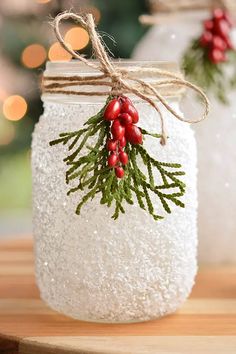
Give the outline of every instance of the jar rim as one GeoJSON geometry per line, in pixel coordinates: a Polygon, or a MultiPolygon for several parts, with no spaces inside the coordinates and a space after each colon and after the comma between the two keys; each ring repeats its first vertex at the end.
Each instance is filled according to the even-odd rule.
{"type": "MultiPolygon", "coordinates": [[[[94,73],[99,72],[84,63],[76,59],[72,59],[71,61],[48,61],[46,64],[45,75],[56,74],[77,74],[79,73],[86,74],[94,73]]],[[[152,67],[158,69],[171,71],[171,72],[176,74],[180,73],[180,69],[178,64],[174,62],[162,61],[152,61],[146,60],[138,61],[131,59],[113,59],[112,62],[119,68],[135,67],[136,66],[142,68],[148,68],[152,67]]],[[[96,60],[89,60],[95,63],[99,62],[96,60]]]]}

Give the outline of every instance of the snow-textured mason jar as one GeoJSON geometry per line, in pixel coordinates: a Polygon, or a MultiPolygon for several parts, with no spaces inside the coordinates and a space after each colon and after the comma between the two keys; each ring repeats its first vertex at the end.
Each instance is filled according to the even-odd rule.
{"type": "Polygon", "coordinates": [[[183,53],[187,48],[192,40],[201,35],[202,29],[202,21],[210,17],[209,11],[203,10],[184,11],[176,13],[164,14],[166,15],[158,14],[154,15],[153,21],[158,23],[150,27],[145,35],[141,39],[133,51],[133,58],[139,60],[149,60],[170,61],[174,61],[180,63],[182,58],[183,53]]]}
{"type": "MultiPolygon", "coordinates": [[[[199,205],[199,261],[205,263],[236,263],[236,225],[235,221],[236,215],[236,170],[235,166],[236,156],[236,91],[235,89],[226,93],[229,103],[228,105],[221,104],[218,99],[208,94],[211,104],[211,110],[208,119],[202,124],[193,125],[196,135],[198,150],[198,166],[199,170],[198,183],[199,205]]],[[[187,12],[181,12],[175,16],[170,14],[172,21],[167,21],[159,25],[155,25],[150,29],[137,46],[134,51],[133,59],[142,60],[173,60],[180,63],[184,53],[193,38],[198,38],[203,31],[202,21],[211,17],[210,11],[189,11],[187,12]]],[[[183,103],[184,113],[193,112],[194,106],[192,101],[188,100],[183,103]]],[[[236,48],[236,29],[234,28],[232,32],[232,40],[236,48]]],[[[226,69],[234,70],[233,66],[226,69]]],[[[229,72],[225,74],[229,77],[229,72]]]]}
{"type": "MultiPolygon", "coordinates": [[[[153,319],[172,313],[185,301],[192,288],[197,268],[196,261],[197,233],[196,225],[197,209],[196,174],[196,148],[194,134],[189,124],[181,122],[167,112],[160,104],[160,108],[163,112],[169,138],[166,146],[161,146],[159,140],[151,137],[145,140],[145,145],[150,154],[160,161],[180,163],[186,174],[183,179],[187,186],[186,193],[182,199],[186,206],[182,208],[172,205],[172,214],[166,214],[158,200],[154,200],[154,205],[166,218],[157,222],[135,202],[135,205],[125,205],[126,212],[115,221],[111,218],[114,209],[100,204],[100,196],[89,202],[83,208],[80,216],[76,215],[75,211],[80,195],[67,196],[68,187],[65,182],[66,167],[63,160],[67,152],[66,147],[59,145],[50,148],[49,142],[58,137],[59,133],[77,130],[81,128],[88,118],[98,112],[105,103],[106,97],[61,95],[57,94],[44,94],[42,98],[44,105],[44,112],[35,128],[32,147],[33,191],[33,215],[36,261],[36,277],[42,298],[55,310],[81,320],[103,322],[132,322],[153,319]]],[[[140,118],[139,126],[151,132],[160,132],[160,122],[157,114],[150,105],[129,94],[139,112],[140,118]]],[[[47,63],[46,75],[90,75],[94,73],[83,64],[76,62],[66,63],[47,63]]],[[[176,71],[176,66],[166,63],[118,62],[118,66],[149,66],[176,71]]],[[[179,98],[174,96],[168,98],[169,104],[179,113],[179,98]]],[[[156,76],[140,72],[138,77],[150,83],[156,76]]]]}

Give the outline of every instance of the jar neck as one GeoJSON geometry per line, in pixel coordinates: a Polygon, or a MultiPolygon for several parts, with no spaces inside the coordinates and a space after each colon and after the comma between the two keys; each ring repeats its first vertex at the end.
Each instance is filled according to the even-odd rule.
{"type": "Polygon", "coordinates": [[[126,85],[122,86],[120,90],[116,92],[113,84],[112,77],[107,76],[103,76],[101,72],[77,60],[73,60],[70,62],[51,62],[47,63],[46,70],[44,74],[43,87],[43,101],[47,95],[55,95],[62,94],[66,96],[86,96],[94,100],[98,96],[103,96],[103,99],[111,94],[116,95],[124,94],[138,96],[135,92],[145,95],[152,95],[152,91],[148,88],[146,84],[150,85],[154,89],[158,90],[158,93],[165,97],[173,97],[182,95],[183,91],[183,86],[175,84],[163,83],[164,79],[175,79],[176,76],[181,77],[177,64],[166,62],[137,61],[125,60],[113,61],[113,65],[117,68],[117,72],[123,75],[122,80],[126,81],[126,85]]]}
{"type": "MultiPolygon", "coordinates": [[[[144,70],[147,68],[154,67],[152,68],[169,71],[175,74],[179,74],[180,72],[179,68],[177,63],[170,62],[148,61],[137,61],[125,59],[125,60],[120,59],[118,60],[112,60],[113,64],[119,69],[123,69],[127,70],[137,67],[141,69],[139,73],[143,79],[147,79],[151,77],[158,78],[157,73],[154,77],[153,72],[151,75],[144,70]]],[[[59,61],[57,62],[47,62],[45,72],[45,76],[58,75],[92,75],[90,74],[96,75],[101,72],[97,71],[83,63],[75,59],[68,62],[59,61]]],[[[93,63],[98,63],[95,59],[93,63]]]]}

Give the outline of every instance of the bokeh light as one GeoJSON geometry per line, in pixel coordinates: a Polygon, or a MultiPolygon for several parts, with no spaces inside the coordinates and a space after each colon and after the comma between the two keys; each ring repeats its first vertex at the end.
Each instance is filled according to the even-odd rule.
{"type": "Polygon", "coordinates": [[[15,136],[15,128],[12,123],[4,119],[0,119],[0,146],[6,145],[10,144],[13,140],[15,136]]]}
{"type": "Polygon", "coordinates": [[[42,45],[38,44],[32,44],[28,46],[24,49],[24,50],[21,57],[21,60],[24,65],[29,68],[36,68],[40,66],[45,62],[47,55],[45,48],[42,45]]]}
{"type": "Polygon", "coordinates": [[[87,45],[89,42],[89,37],[88,33],[84,28],[78,27],[74,27],[67,31],[67,32],[65,36],[65,42],[69,44],[73,50],[80,50],[87,46],[87,45]]]}
{"type": "Polygon", "coordinates": [[[86,12],[89,13],[91,13],[93,16],[96,24],[100,21],[101,17],[101,13],[99,9],[97,7],[93,6],[90,6],[88,7],[86,12]]]}
{"type": "Polygon", "coordinates": [[[71,60],[72,56],[72,55],[65,50],[60,44],[61,43],[56,42],[50,47],[48,55],[50,61],[67,61],[71,60]]]}
{"type": "Polygon", "coordinates": [[[18,95],[13,95],[6,98],[3,104],[3,113],[6,118],[7,119],[13,121],[17,121],[23,118],[25,115],[27,111],[27,103],[24,98],[18,95]]]}

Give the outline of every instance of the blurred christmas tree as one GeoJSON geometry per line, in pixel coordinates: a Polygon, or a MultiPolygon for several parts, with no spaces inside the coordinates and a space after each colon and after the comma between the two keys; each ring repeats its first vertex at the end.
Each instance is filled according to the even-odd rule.
{"type": "MultiPolygon", "coordinates": [[[[0,0],[0,38],[1,42],[0,61],[1,68],[0,101],[1,108],[0,119],[0,208],[22,207],[29,204],[30,192],[29,156],[31,137],[34,126],[42,111],[42,104],[40,100],[40,77],[47,60],[70,60],[69,56],[55,43],[55,39],[48,21],[58,13],[70,9],[76,12],[92,12],[98,24],[98,27],[102,34],[106,32],[114,36],[118,44],[116,47],[109,37],[104,34],[104,40],[110,48],[115,57],[129,57],[134,45],[142,35],[144,30],[139,24],[138,19],[139,15],[146,11],[145,0],[140,1],[132,0],[122,2],[99,0],[90,1],[86,0],[20,0],[0,0]],[[7,178],[10,174],[14,178],[7,178]]],[[[89,41],[86,31],[73,24],[64,24],[64,33],[68,42],[77,50],[90,54],[89,41]]]]}

